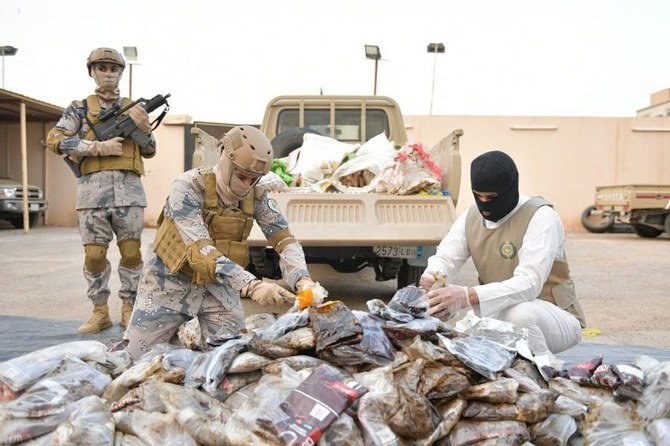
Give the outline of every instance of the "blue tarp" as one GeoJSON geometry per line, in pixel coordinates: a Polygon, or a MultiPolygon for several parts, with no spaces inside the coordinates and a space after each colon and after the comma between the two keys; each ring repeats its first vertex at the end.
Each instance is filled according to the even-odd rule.
{"type": "MultiPolygon", "coordinates": [[[[116,323],[110,328],[94,335],[82,335],[77,333],[77,327],[82,323],[78,321],[64,321],[12,316],[0,316],[0,362],[31,352],[38,349],[67,342],[82,340],[97,340],[108,345],[122,339],[124,329],[116,323]]],[[[642,346],[616,345],[583,342],[557,356],[566,362],[565,367],[569,367],[578,363],[586,361],[601,355],[605,355],[604,362],[608,364],[627,364],[632,363],[633,359],[642,354],[650,356],[660,361],[670,361],[670,350],[642,346]]]]}

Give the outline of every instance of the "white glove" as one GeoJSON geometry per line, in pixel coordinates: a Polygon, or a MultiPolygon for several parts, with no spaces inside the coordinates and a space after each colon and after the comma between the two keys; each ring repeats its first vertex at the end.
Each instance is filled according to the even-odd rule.
{"type": "Polygon", "coordinates": [[[125,139],[121,137],[115,137],[111,139],[106,141],[92,141],[87,151],[87,156],[120,156],[123,154],[122,145],[122,141],[125,139]]]}
{"type": "Polygon", "coordinates": [[[427,270],[420,276],[419,286],[425,290],[429,291],[434,288],[440,288],[446,286],[446,276],[440,272],[435,272],[427,270]]]}
{"type": "Polygon", "coordinates": [[[434,316],[439,317],[444,316],[448,317],[460,309],[471,307],[468,297],[468,288],[456,285],[446,285],[448,286],[429,291],[425,296],[429,304],[428,314],[434,316]]]}
{"type": "Polygon", "coordinates": [[[151,127],[148,113],[141,105],[137,104],[128,110],[128,114],[133,121],[141,132],[148,134],[151,132],[151,127]]]}
{"type": "Polygon", "coordinates": [[[244,297],[248,297],[262,305],[282,304],[292,302],[295,298],[294,294],[282,287],[274,283],[255,280],[241,290],[241,295],[244,297]]]}

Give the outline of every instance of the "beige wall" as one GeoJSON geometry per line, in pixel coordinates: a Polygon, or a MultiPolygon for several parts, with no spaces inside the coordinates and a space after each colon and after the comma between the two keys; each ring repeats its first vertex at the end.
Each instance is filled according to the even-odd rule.
{"type": "MultiPolygon", "coordinates": [[[[145,210],[145,225],[149,227],[155,227],[157,219],[161,211],[171,183],[176,176],[183,172],[184,160],[184,124],[173,125],[163,123],[154,133],[157,143],[157,153],[154,158],[145,160],[145,171],[146,175],[142,180],[147,198],[148,206],[145,210]]],[[[75,196],[76,190],[76,180],[70,170],[62,159],[49,151],[47,158],[47,185],[46,194],[49,205],[47,213],[46,223],[55,226],[76,226],[75,196]]]]}
{"type": "Polygon", "coordinates": [[[460,140],[463,170],[461,178],[461,191],[457,211],[461,212],[474,203],[469,185],[469,167],[473,158],[488,150],[503,150],[516,161],[520,174],[520,191],[528,195],[542,195],[553,203],[568,230],[581,229],[580,215],[584,208],[593,203],[595,186],[613,184],[635,183],[640,184],[670,184],[670,132],[646,131],[652,129],[670,129],[670,118],[605,118],[583,117],[513,117],[491,116],[405,116],[409,140],[422,142],[430,147],[455,128],[463,128],[464,134],[460,140]]]}
{"type": "MultiPolygon", "coordinates": [[[[16,123],[4,123],[0,124],[0,175],[7,175],[17,181],[22,181],[21,151],[20,126],[18,122],[16,123]]],[[[28,183],[44,188],[45,156],[42,143],[45,137],[45,131],[46,125],[40,122],[27,122],[26,133],[27,133],[28,177],[28,183]]]]}
{"type": "MultiPolygon", "coordinates": [[[[553,203],[569,230],[582,229],[580,220],[581,212],[594,201],[594,187],[600,185],[633,183],[670,184],[670,132],[643,130],[670,129],[670,118],[527,117],[483,116],[405,116],[409,139],[431,146],[455,128],[462,128],[465,132],[461,139],[462,171],[460,200],[457,209],[459,213],[474,203],[469,190],[469,165],[473,158],[488,150],[500,149],[511,155],[519,167],[521,192],[530,195],[542,195],[553,203]]],[[[145,161],[147,174],[143,181],[147,195],[148,207],[145,212],[145,224],[154,227],[173,179],[183,171],[185,128],[187,121],[168,117],[155,133],[158,149],[156,157],[145,161]]],[[[77,224],[74,207],[75,180],[63,161],[49,152],[46,157],[46,191],[49,202],[48,224],[69,226],[77,224]]]]}
{"type": "Polygon", "coordinates": [[[157,153],[154,158],[145,160],[145,171],[146,175],[143,179],[148,206],[145,210],[145,226],[155,227],[157,218],[162,210],[172,182],[176,177],[184,171],[184,137],[185,127],[180,124],[162,124],[154,133],[157,143],[157,153]]]}

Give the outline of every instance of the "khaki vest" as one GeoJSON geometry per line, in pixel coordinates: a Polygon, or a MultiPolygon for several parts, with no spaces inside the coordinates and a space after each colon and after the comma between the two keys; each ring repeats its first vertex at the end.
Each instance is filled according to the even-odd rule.
{"type": "MultiPolygon", "coordinates": [[[[484,284],[503,281],[513,277],[514,271],[519,264],[518,253],[522,246],[523,238],[527,230],[529,222],[537,210],[542,206],[551,205],[541,197],[535,197],[524,203],[518,211],[507,221],[497,228],[493,229],[486,228],[481,215],[477,207],[473,206],[469,209],[466,219],[466,238],[473,261],[479,275],[479,284],[484,284]]],[[[580,303],[576,296],[574,284],[570,276],[567,260],[554,260],[550,274],[543,286],[539,298],[552,303],[574,315],[579,321],[582,327],[586,327],[585,317],[580,303]]]]}
{"type": "MultiPolygon", "coordinates": [[[[84,174],[107,170],[131,170],[142,176],[144,173],[143,161],[140,152],[139,147],[132,138],[125,138],[122,144],[123,151],[123,155],[119,156],[107,156],[83,157],[81,164],[81,173],[84,174]]],[[[95,125],[99,123],[99,117],[101,110],[101,105],[97,95],[91,95],[86,98],[87,108],[87,117],[91,124],[95,125]]],[[[91,128],[84,139],[91,140],[95,140],[95,134],[91,128]]],[[[121,106],[124,107],[130,104],[132,100],[123,97],[121,106]]]]}
{"type": "MultiPolygon", "coordinates": [[[[214,173],[201,173],[204,181],[204,196],[203,219],[207,227],[213,245],[227,257],[244,268],[248,262],[248,246],[246,241],[252,228],[254,221],[253,217],[255,189],[251,191],[240,204],[239,208],[233,207],[220,207],[216,188],[216,181],[214,173]]],[[[187,248],[179,233],[177,226],[173,220],[164,216],[164,209],[159,217],[154,250],[173,275],[180,271],[192,275],[192,270],[188,264],[186,254],[187,248]]]]}

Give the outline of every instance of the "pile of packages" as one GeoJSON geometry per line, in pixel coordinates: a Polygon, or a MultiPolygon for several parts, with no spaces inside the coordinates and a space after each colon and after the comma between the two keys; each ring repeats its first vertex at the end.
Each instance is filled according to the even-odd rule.
{"type": "Polygon", "coordinates": [[[337,300],[276,316],[267,313],[248,316],[246,329],[236,338],[212,336],[200,352],[172,344],[158,344],[133,364],[125,350],[111,349],[96,341],[79,341],[43,349],[0,364],[0,444],[116,445],[432,445],[664,445],[670,444],[670,364],[642,356],[632,365],[602,365],[602,357],[566,370],[542,366],[520,354],[526,341],[524,331],[502,329],[472,315],[462,331],[426,314],[426,304],[416,287],[401,289],[388,304],[376,299],[368,302],[369,312],[353,311],[337,300]]]}
{"type": "Polygon", "coordinates": [[[302,147],[291,152],[287,158],[274,160],[272,170],[292,191],[309,192],[387,193],[396,195],[427,194],[441,194],[444,180],[442,169],[432,158],[438,158],[419,143],[408,143],[396,151],[393,143],[387,139],[383,132],[362,145],[344,143],[328,137],[306,133],[302,147]]]}

